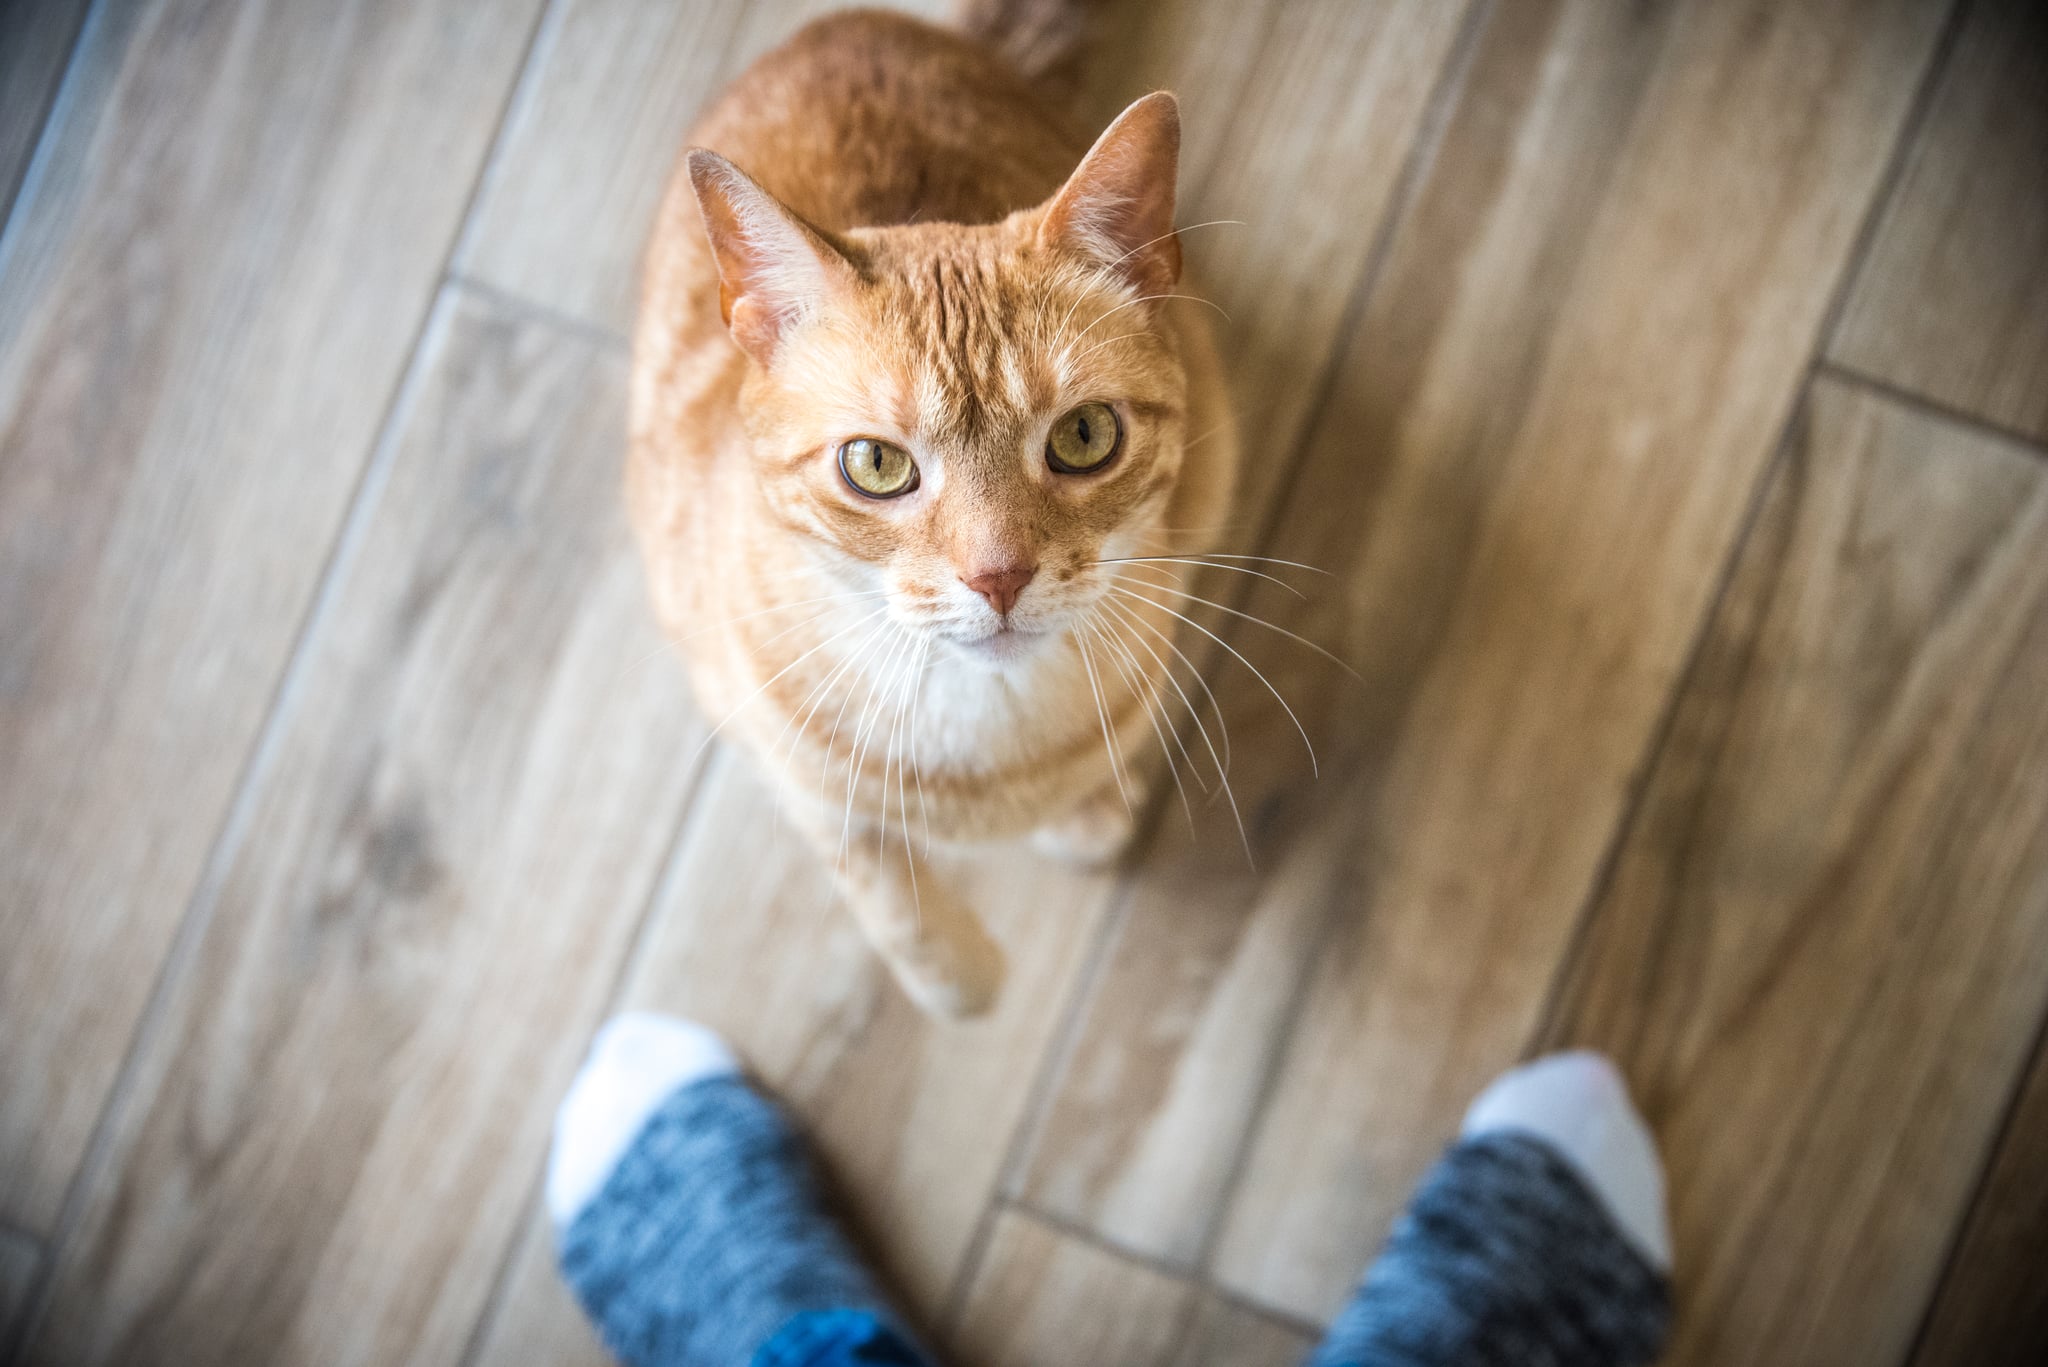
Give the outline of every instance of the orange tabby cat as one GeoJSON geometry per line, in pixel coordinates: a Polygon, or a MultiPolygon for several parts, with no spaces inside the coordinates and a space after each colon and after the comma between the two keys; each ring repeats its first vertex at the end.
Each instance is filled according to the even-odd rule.
{"type": "Polygon", "coordinates": [[[1172,221],[1180,121],[1173,97],[1157,93],[1133,103],[1084,155],[1029,78],[1061,56],[1059,7],[1040,2],[1021,13],[983,3],[989,45],[901,16],[857,11],[816,21],[742,75],[702,118],[652,234],[635,345],[628,494],[661,622],[686,653],[700,701],[776,778],[785,807],[833,862],[843,894],[909,994],[927,1010],[956,1016],[985,1008],[1001,979],[1001,956],[974,915],[923,866],[929,839],[972,841],[1037,833],[1079,857],[1111,857],[1131,832],[1135,755],[1162,735],[1177,595],[1169,574],[1138,574],[1131,558],[1163,554],[1166,534],[1215,527],[1229,497],[1236,455],[1213,343],[1196,311],[1173,307],[1182,258],[1172,221]]]}

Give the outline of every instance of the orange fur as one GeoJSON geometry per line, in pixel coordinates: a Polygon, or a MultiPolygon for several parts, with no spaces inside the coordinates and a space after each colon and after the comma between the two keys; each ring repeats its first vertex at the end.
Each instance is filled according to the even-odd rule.
{"type": "Polygon", "coordinates": [[[703,117],[651,238],[635,350],[629,502],[660,620],[686,654],[701,702],[777,779],[786,806],[834,863],[848,901],[906,989],[927,1009],[960,1015],[986,1006],[1000,978],[1000,957],[970,911],[922,868],[922,842],[1064,832],[1068,846],[1106,853],[1128,832],[1123,761],[1152,743],[1177,598],[1160,580],[1138,580],[1158,606],[1110,596],[1114,557],[1164,552],[1163,530],[1215,527],[1228,500],[1236,453],[1211,340],[1196,311],[1148,297],[1178,290],[1179,243],[1171,228],[1178,111],[1166,95],[1134,104],[1087,156],[1024,80],[966,37],[899,16],[854,11],[816,21],[740,77],[703,117]],[[1121,452],[1097,473],[1058,473],[1045,458],[1051,424],[1090,401],[1113,406],[1122,425],[1121,452]],[[886,502],[856,493],[838,469],[840,444],[861,436],[894,444],[917,461],[918,487],[886,502]],[[1123,646],[1090,635],[1108,624],[1123,646]]]}

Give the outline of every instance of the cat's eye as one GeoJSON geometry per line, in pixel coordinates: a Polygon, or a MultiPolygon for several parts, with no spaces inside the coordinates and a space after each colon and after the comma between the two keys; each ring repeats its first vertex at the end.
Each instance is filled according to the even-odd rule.
{"type": "Polygon", "coordinates": [[[1048,437],[1046,456],[1048,465],[1057,472],[1071,474],[1086,473],[1101,469],[1119,452],[1122,434],[1118,416],[1109,405],[1092,401],[1071,410],[1055,422],[1048,437]]]}
{"type": "Polygon", "coordinates": [[[843,478],[857,491],[872,498],[895,498],[916,489],[919,482],[918,468],[909,453],[898,446],[872,438],[856,438],[845,443],[839,448],[838,461],[843,478]]]}

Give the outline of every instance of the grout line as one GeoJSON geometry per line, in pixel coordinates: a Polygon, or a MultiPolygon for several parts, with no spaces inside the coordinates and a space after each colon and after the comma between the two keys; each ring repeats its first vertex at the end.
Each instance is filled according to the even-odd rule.
{"type": "Polygon", "coordinates": [[[1190,1268],[1173,1266],[1154,1257],[1108,1240],[1083,1226],[1016,1200],[999,1199],[991,1204],[998,1211],[1039,1225],[1064,1239],[1117,1261],[1183,1286],[1191,1295],[1174,1334],[1174,1351],[1166,1356],[1168,1361],[1178,1361],[1204,1299],[1213,1292],[1190,1268]]]}
{"type": "Polygon", "coordinates": [[[0,275],[4,275],[24,232],[62,138],[61,127],[67,117],[66,106],[78,96],[77,87],[88,80],[82,56],[92,44],[97,28],[113,21],[107,18],[110,5],[94,0],[88,6],[65,62],[65,69],[49,99],[29,157],[0,214],[0,275]]]}
{"type": "Polygon", "coordinates": [[[2048,458],[2048,438],[2011,427],[1839,362],[1822,357],[1816,365],[1816,374],[1842,384],[1858,388],[1929,418],[1966,429],[1974,434],[2021,447],[2038,457],[2048,458]]]}
{"type": "Polygon", "coordinates": [[[499,111],[491,139],[443,263],[444,274],[455,275],[472,247],[480,219],[479,211],[502,173],[502,163],[509,136],[524,115],[540,79],[539,74],[569,6],[568,0],[545,0],[528,37],[517,73],[499,111]]]}
{"type": "Polygon", "coordinates": [[[1267,1321],[1276,1326],[1318,1342],[1328,1333],[1328,1326],[1267,1304],[1241,1293],[1212,1286],[1208,1293],[1216,1300],[1242,1313],[1267,1321]]]}
{"type": "Polygon", "coordinates": [[[1840,275],[1815,336],[1811,370],[1828,364],[1828,354],[1868,260],[1883,221],[1896,196],[1932,108],[1971,6],[1971,0],[1953,0],[1930,47],[1926,62],[1862,220],[1844,258],[1840,275]]]}
{"type": "Polygon", "coordinates": [[[517,314],[608,350],[623,351],[630,347],[626,335],[610,327],[540,302],[518,293],[452,269],[445,276],[446,283],[485,302],[491,303],[503,312],[517,314]]]}
{"type": "Polygon", "coordinates": [[[1316,1342],[1326,1333],[1327,1326],[1263,1303],[1242,1293],[1215,1286],[1189,1266],[1177,1264],[1105,1237],[1089,1227],[1016,1198],[1000,1198],[992,1203],[1000,1212],[1031,1221],[1076,1244],[1159,1277],[1184,1284],[1196,1293],[1176,1342],[1176,1352],[1166,1360],[1177,1361],[1185,1352],[1203,1301],[1210,1299],[1316,1342]]]}
{"type": "MultiPolygon", "coordinates": [[[[706,747],[683,794],[661,856],[656,863],[631,934],[609,987],[602,996],[599,1015],[592,1029],[619,1010],[622,998],[653,939],[660,909],[669,903],[680,871],[682,851],[700,800],[721,774],[731,753],[726,747],[706,747]]],[[[510,1293],[514,1270],[540,1207],[546,1172],[545,1152],[519,1205],[521,1216],[499,1259],[488,1294],[480,1307],[457,1361],[458,1367],[473,1367],[510,1293]]]]}
{"type": "Polygon", "coordinates": [[[79,56],[84,47],[87,32],[102,8],[98,0],[89,0],[80,13],[77,25],[66,45],[59,77],[52,85],[34,119],[34,133],[28,147],[29,155],[11,184],[0,185],[0,237],[4,237],[17,208],[25,206],[32,197],[24,194],[45,158],[54,115],[66,90],[73,82],[79,56]]]}
{"type": "Polygon", "coordinates": [[[2016,1076],[1986,1148],[1967,1200],[1962,1203],[1939,1264],[1940,1272],[1934,1280],[1905,1354],[1899,1360],[1901,1367],[1919,1363],[1934,1325],[1935,1314],[1955,1280],[1958,1258],[1981,1210],[2000,1159],[2004,1156],[2018,1113],[2027,1099],[2030,1084],[2039,1078],[2048,1079],[2048,1009],[2044,1009],[2033,1033],[2033,1042],[2016,1071],[2016,1076]]]}
{"type": "Polygon", "coordinates": [[[1166,1278],[1200,1284],[1199,1273],[1190,1263],[1180,1263],[1111,1238],[1081,1222],[1048,1210],[1020,1197],[1000,1197],[993,1204],[1008,1213],[1034,1221],[1073,1241],[1166,1278]]]}
{"type": "MultiPolygon", "coordinates": [[[[143,1065],[146,1046],[163,1023],[210,926],[235,853],[253,816],[260,781],[281,743],[295,698],[303,688],[315,640],[339,597],[347,568],[357,553],[394,463],[404,420],[430,369],[424,361],[452,310],[452,294],[446,280],[464,226],[474,215],[483,182],[479,171],[458,219],[455,238],[444,251],[439,284],[432,286],[373,436],[371,449],[345,507],[340,529],[331,545],[257,731],[232,788],[233,795],[138,1018],[45,1246],[46,1252],[9,1343],[0,1343],[0,1362],[15,1364],[26,1354],[54,1301],[58,1268],[84,1214],[87,1195],[113,1160],[115,1139],[143,1065]]],[[[520,71],[530,63],[546,11],[528,34],[520,71]]],[[[516,78],[498,114],[500,131],[521,81],[516,78]]],[[[105,11],[95,3],[88,24],[105,11]]],[[[45,152],[40,148],[33,166],[39,166],[45,152]]]]}
{"type": "Polygon", "coordinates": [[[1927,61],[1856,232],[1842,258],[1839,274],[1814,335],[1814,343],[1768,459],[1763,464],[1695,629],[1693,640],[1672,680],[1670,693],[1635,765],[1612,833],[1590,880],[1572,928],[1553,969],[1549,987],[1519,1056],[1526,1060],[1539,1049],[1562,1044],[1557,1035],[1565,992],[1581,957],[1598,910],[1638,823],[1658,760],[1673,731],[1688,684],[1698,668],[1765,505],[1801,429],[1815,378],[1831,369],[1825,350],[1848,304],[1883,217],[1903,175],[1960,32],[1969,0],[1955,0],[1930,48],[1927,61]]]}

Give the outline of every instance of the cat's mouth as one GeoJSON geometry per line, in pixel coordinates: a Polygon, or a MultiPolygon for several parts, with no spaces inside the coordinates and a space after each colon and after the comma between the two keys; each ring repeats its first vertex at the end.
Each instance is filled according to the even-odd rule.
{"type": "Polygon", "coordinates": [[[1035,651],[1048,634],[1043,630],[1021,627],[1005,622],[986,635],[957,643],[970,656],[989,663],[1008,664],[1022,659],[1035,651]]]}

